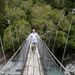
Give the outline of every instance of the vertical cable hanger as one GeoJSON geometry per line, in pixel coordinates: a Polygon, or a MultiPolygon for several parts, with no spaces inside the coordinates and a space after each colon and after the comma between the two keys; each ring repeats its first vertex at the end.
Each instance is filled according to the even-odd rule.
{"type": "Polygon", "coordinates": [[[18,34],[19,38],[19,43],[22,44],[22,34],[20,28],[18,28],[19,36],[18,34]]]}
{"type": "Polygon", "coordinates": [[[56,29],[56,33],[53,46],[52,51],[53,53],[54,51],[55,45],[57,37],[58,31],[56,29]]]}
{"type": "Polygon", "coordinates": [[[16,36],[18,40],[18,44],[20,48],[20,43],[18,31],[17,27],[15,27],[16,32],[16,36]]]}
{"type": "Polygon", "coordinates": [[[64,58],[66,51],[67,46],[69,37],[70,32],[71,28],[71,24],[70,24],[67,36],[67,38],[64,50],[62,58],[62,64],[64,59],[64,58]]]}
{"type": "MultiPolygon", "coordinates": [[[[65,55],[68,42],[68,41],[70,34],[72,24],[72,20],[70,18],[70,22],[71,22],[69,27],[67,37],[65,46],[62,58],[62,62],[61,60],[62,64],[65,56],[65,55]]],[[[74,9],[73,9],[71,13],[68,13],[70,14],[66,17],[69,17],[71,14],[71,16],[75,14],[74,9]]]]}
{"type": "Polygon", "coordinates": [[[11,28],[10,24],[10,20],[8,20],[8,22],[10,30],[11,40],[13,48],[14,54],[15,52],[15,48],[13,38],[11,28]]]}
{"type": "Polygon", "coordinates": [[[6,57],[3,45],[2,40],[0,35],[0,40],[2,51],[5,63],[6,63],[6,57]]]}

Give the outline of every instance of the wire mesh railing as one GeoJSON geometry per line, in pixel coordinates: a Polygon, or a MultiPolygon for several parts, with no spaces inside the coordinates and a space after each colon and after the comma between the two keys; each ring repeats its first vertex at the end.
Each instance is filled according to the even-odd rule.
{"type": "Polygon", "coordinates": [[[4,75],[2,74],[6,75],[7,73],[7,75],[11,74],[15,75],[16,74],[20,75],[22,71],[23,67],[24,66],[27,59],[27,57],[29,49],[30,40],[26,40],[28,41],[24,41],[24,42],[21,46],[15,53],[7,63],[2,69],[0,72],[0,75],[4,75]]]}
{"type": "MultiPolygon", "coordinates": [[[[37,45],[39,51],[41,64],[42,64],[44,75],[65,75],[64,73],[66,70],[69,74],[68,70],[65,69],[65,68],[55,56],[49,49],[46,45],[41,39],[41,38],[36,39],[38,40],[37,45]],[[59,65],[61,66],[58,66],[59,65]]],[[[19,75],[23,73],[23,68],[25,68],[25,65],[27,60],[29,49],[31,39],[26,40],[28,41],[24,41],[24,43],[22,45],[17,51],[11,58],[5,66],[3,67],[1,71],[0,70],[1,75],[4,74],[10,75],[9,74],[11,75],[12,74],[16,75],[14,74],[18,74],[19,75]]]]}
{"type": "Polygon", "coordinates": [[[69,73],[67,69],[65,69],[65,68],[61,63],[49,49],[44,42],[40,39],[38,39],[38,46],[39,50],[38,48],[40,55],[41,59],[40,57],[42,65],[44,72],[45,75],[66,75],[64,74],[66,70],[69,75],[69,73]],[[58,66],[59,65],[61,66],[58,66]],[[60,67],[61,67],[61,68],[60,69],[60,67]]]}

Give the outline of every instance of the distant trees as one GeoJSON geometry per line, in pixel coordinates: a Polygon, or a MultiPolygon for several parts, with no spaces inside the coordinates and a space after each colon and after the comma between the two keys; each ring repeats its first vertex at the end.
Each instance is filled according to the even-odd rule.
{"type": "Polygon", "coordinates": [[[3,36],[4,29],[7,27],[7,23],[5,15],[5,8],[6,0],[0,0],[0,35],[3,36]]]}
{"type": "Polygon", "coordinates": [[[48,4],[50,4],[53,8],[60,9],[64,8],[65,2],[65,0],[43,0],[48,4]]]}
{"type": "Polygon", "coordinates": [[[4,14],[5,10],[5,0],[0,0],[0,14],[4,14]]]}
{"type": "Polygon", "coordinates": [[[5,50],[10,50],[12,49],[12,45],[11,40],[10,29],[8,28],[10,28],[6,19],[9,19],[11,23],[10,23],[12,34],[14,41],[15,49],[17,46],[19,38],[20,40],[25,39],[31,30],[32,27],[36,27],[39,33],[39,35],[42,35],[43,34],[43,30],[42,30],[44,26],[44,23],[47,24],[47,30],[51,32],[46,35],[47,40],[49,41],[51,38],[51,42],[49,43],[49,47],[52,48],[53,46],[56,31],[58,31],[57,39],[56,40],[55,51],[61,50],[63,51],[65,43],[67,38],[67,34],[69,27],[71,23],[71,20],[70,22],[69,18],[70,17],[72,20],[72,26],[69,39],[67,47],[68,48],[67,50],[70,54],[70,51],[75,51],[74,48],[75,50],[75,28],[74,30],[75,26],[74,27],[75,23],[75,16],[70,16],[66,18],[66,14],[67,16],[70,10],[71,11],[75,6],[75,1],[73,0],[0,0],[0,16],[1,14],[0,19],[0,35],[4,36],[2,37],[5,50]],[[52,30],[52,31],[50,30],[54,27],[56,28],[52,30]],[[61,23],[58,26],[58,24],[60,21],[61,23]],[[65,20],[62,19],[64,19],[65,17],[65,20]],[[17,32],[16,30],[17,27],[17,32]]]}

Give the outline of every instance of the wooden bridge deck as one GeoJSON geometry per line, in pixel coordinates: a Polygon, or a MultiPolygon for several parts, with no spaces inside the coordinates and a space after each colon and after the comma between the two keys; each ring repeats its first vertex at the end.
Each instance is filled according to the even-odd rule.
{"type": "Polygon", "coordinates": [[[37,47],[36,46],[35,54],[33,54],[32,50],[30,49],[32,48],[30,48],[27,61],[25,67],[23,74],[24,75],[44,75],[41,63],[40,58],[39,52],[37,47]]]}

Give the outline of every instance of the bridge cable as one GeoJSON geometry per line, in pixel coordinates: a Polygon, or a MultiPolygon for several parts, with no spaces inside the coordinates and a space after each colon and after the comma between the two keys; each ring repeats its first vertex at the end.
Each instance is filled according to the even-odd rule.
{"type": "Polygon", "coordinates": [[[24,46],[25,42],[26,41],[24,41],[17,51],[15,53],[6,64],[5,66],[4,64],[4,66],[0,72],[4,71],[3,70],[11,61],[18,53],[23,46],[24,46]]]}
{"type": "Polygon", "coordinates": [[[6,57],[3,45],[2,40],[0,35],[0,39],[2,51],[5,63],[6,63],[6,57]]]}
{"type": "Polygon", "coordinates": [[[57,37],[58,31],[56,29],[56,33],[53,46],[52,51],[54,54],[54,49],[57,37]]]}
{"type": "Polygon", "coordinates": [[[70,32],[71,28],[71,25],[73,24],[70,24],[68,32],[67,38],[64,50],[62,58],[62,64],[64,59],[64,58],[66,51],[67,46],[69,37],[70,32]]]}
{"type": "Polygon", "coordinates": [[[16,36],[18,40],[18,44],[20,48],[20,43],[19,32],[16,26],[15,28],[16,32],[16,36]]]}
{"type": "Polygon", "coordinates": [[[9,27],[10,31],[11,39],[12,44],[14,53],[15,53],[15,48],[13,38],[11,28],[10,21],[8,19],[9,27]]]}
{"type": "Polygon", "coordinates": [[[69,72],[62,64],[56,57],[50,50],[45,43],[40,39],[40,41],[42,41],[42,44],[43,42],[48,51],[54,58],[60,65],[65,71],[69,72]]]}
{"type": "MultiPolygon", "coordinates": [[[[70,34],[72,23],[72,19],[68,30],[68,32],[66,42],[64,49],[64,50],[62,58],[62,64],[63,62],[66,51],[67,46],[70,34]]],[[[66,17],[69,17],[69,15],[73,15],[73,13],[68,13],[70,14],[66,17]]]]}
{"type": "MultiPolygon", "coordinates": [[[[62,63],[63,61],[63,60],[66,50],[66,48],[68,40],[71,27],[71,24],[68,32],[68,35],[65,47],[62,59],[62,63]]],[[[50,50],[49,51],[58,62],[61,66],[61,68],[62,66],[64,70],[68,72],[69,72],[69,71],[65,69],[65,68],[61,63],[50,50]]],[[[52,52],[54,49],[56,40],[58,32],[57,30],[56,34],[53,47],[52,52]]],[[[52,31],[48,31],[48,33],[50,32],[52,31]]],[[[61,23],[63,21],[62,19],[61,23]]],[[[60,25],[59,22],[58,25],[60,25]]],[[[54,25],[54,27],[53,30],[55,27],[54,25]]],[[[47,34],[46,32],[45,35],[47,34]]],[[[43,34],[42,36],[44,36],[43,34]]]]}

